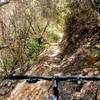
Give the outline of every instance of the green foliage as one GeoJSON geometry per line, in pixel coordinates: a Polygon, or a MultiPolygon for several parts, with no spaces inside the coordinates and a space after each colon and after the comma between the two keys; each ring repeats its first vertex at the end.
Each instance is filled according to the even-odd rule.
{"type": "Polygon", "coordinates": [[[5,73],[6,75],[8,73],[8,69],[9,71],[12,67],[13,62],[12,58],[7,56],[7,58],[6,56],[3,60],[3,62],[1,66],[2,69],[5,73]]]}
{"type": "Polygon", "coordinates": [[[12,65],[12,59],[9,57],[8,57],[4,59],[4,66],[7,66],[8,67],[12,65]]]}
{"type": "Polygon", "coordinates": [[[57,42],[60,38],[61,37],[57,34],[53,33],[49,33],[48,36],[48,40],[50,43],[55,42],[57,42]]]}
{"type": "Polygon", "coordinates": [[[95,0],[98,5],[100,2],[100,0],[95,0]]]}
{"type": "Polygon", "coordinates": [[[37,58],[37,54],[38,56],[40,52],[44,47],[43,46],[43,44],[39,44],[37,40],[38,39],[29,39],[26,43],[27,56],[31,58],[32,57],[33,57],[37,58]]]}

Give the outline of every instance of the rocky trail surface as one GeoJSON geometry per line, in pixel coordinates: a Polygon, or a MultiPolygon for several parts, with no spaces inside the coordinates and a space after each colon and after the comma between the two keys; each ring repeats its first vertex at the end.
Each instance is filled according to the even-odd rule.
{"type": "MultiPolygon", "coordinates": [[[[65,73],[63,73],[66,63],[64,64],[64,61],[66,62],[66,61],[70,63],[71,62],[72,62],[76,55],[80,52],[81,52],[80,50],[72,56],[66,59],[61,59],[60,59],[59,54],[61,54],[61,50],[62,51],[59,45],[60,44],[54,43],[56,44],[52,44],[45,50],[39,55],[39,64],[32,66],[31,67],[27,72],[26,74],[31,75],[41,75],[39,76],[48,75],[52,75],[56,74],[61,75],[65,75],[65,73]],[[62,66],[62,63],[63,61],[63,64],[65,66],[62,66]]],[[[9,94],[8,96],[2,96],[0,99],[1,100],[49,100],[47,99],[49,96],[48,91],[50,84],[49,82],[45,81],[40,81],[34,84],[30,84],[25,81],[20,81],[15,87],[9,94]]],[[[97,89],[100,84],[98,81],[98,83],[92,82],[86,82],[80,87],[79,85],[71,83],[71,82],[62,83],[61,84],[60,89],[61,99],[59,100],[100,100],[100,95],[97,95],[97,93],[98,89],[97,89]]],[[[87,75],[91,76],[95,75],[99,75],[99,72],[97,68],[85,68],[81,71],[79,73],[77,69],[76,73],[77,71],[77,74],[87,75]]],[[[69,74],[68,72],[67,74],[69,74]]],[[[76,70],[76,67],[75,68],[76,70]]]]}

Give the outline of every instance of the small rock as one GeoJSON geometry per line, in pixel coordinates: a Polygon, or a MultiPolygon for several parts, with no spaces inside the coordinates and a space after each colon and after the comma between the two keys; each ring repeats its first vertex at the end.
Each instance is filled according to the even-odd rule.
{"type": "Polygon", "coordinates": [[[9,88],[12,84],[10,81],[8,84],[8,86],[9,88]]]}
{"type": "Polygon", "coordinates": [[[99,71],[95,71],[94,73],[95,75],[99,75],[100,74],[99,71]]]}
{"type": "Polygon", "coordinates": [[[92,71],[88,73],[88,76],[94,76],[94,71],[93,73],[92,71]]]}
{"type": "Polygon", "coordinates": [[[84,70],[83,68],[83,73],[87,74],[94,69],[92,68],[85,68],[84,70]]]}
{"type": "Polygon", "coordinates": [[[82,99],[82,96],[80,92],[76,92],[72,95],[72,99],[70,100],[80,100],[81,97],[82,99]]]}

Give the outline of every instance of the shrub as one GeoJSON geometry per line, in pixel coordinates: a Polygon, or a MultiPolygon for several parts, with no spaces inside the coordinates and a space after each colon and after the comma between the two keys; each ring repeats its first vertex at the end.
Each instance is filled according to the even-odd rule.
{"type": "Polygon", "coordinates": [[[26,45],[26,47],[27,57],[32,59],[36,60],[41,51],[43,50],[44,46],[43,44],[39,44],[37,39],[32,38],[32,39],[27,40],[26,45]]]}
{"type": "Polygon", "coordinates": [[[1,65],[1,68],[5,75],[6,74],[7,75],[10,70],[11,70],[13,62],[13,59],[11,57],[7,56],[8,57],[4,57],[2,61],[3,61],[1,65]]]}

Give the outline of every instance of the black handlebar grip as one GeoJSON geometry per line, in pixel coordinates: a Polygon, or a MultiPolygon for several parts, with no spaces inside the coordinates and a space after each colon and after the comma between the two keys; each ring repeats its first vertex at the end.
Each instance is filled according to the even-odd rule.
{"type": "Polygon", "coordinates": [[[11,76],[13,75],[8,75],[10,76],[6,76],[5,79],[18,80],[28,79],[28,77],[27,76],[15,75],[11,76]]]}

